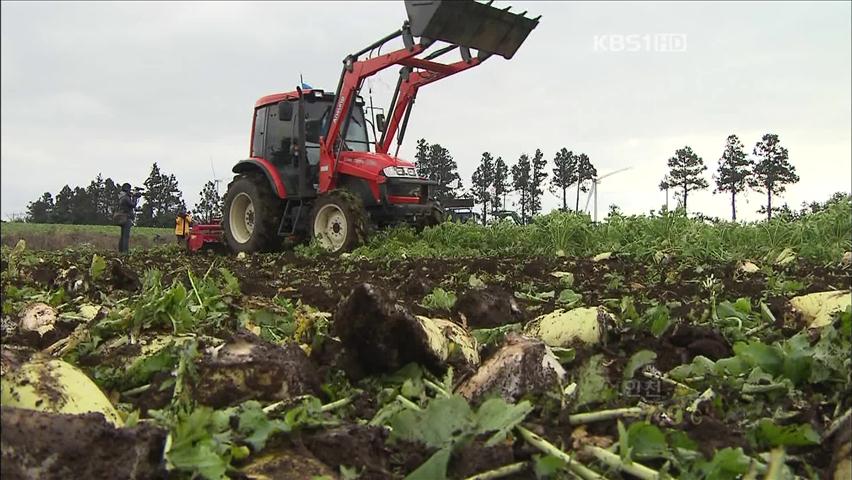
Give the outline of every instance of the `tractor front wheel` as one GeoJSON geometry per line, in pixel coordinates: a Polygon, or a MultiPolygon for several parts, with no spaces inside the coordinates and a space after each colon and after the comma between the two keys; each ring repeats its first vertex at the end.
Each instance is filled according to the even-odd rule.
{"type": "Polygon", "coordinates": [[[224,201],[223,222],[224,236],[231,249],[237,252],[254,252],[268,249],[273,245],[276,238],[276,229],[280,220],[281,212],[280,203],[271,190],[265,178],[258,176],[239,176],[229,185],[224,201]]]}
{"type": "Polygon", "coordinates": [[[349,191],[337,190],[319,198],[314,204],[310,219],[310,229],[311,239],[330,252],[345,252],[353,249],[365,239],[365,213],[360,199],[349,191]]]}

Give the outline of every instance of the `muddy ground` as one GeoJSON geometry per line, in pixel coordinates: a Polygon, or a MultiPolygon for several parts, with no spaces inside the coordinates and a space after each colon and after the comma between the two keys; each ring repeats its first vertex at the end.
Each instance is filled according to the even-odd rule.
{"type": "MultiPolygon", "coordinates": [[[[717,283],[716,297],[733,301],[741,297],[767,301],[771,308],[782,308],[776,299],[784,297],[782,287],[772,288],[787,279],[800,283],[794,294],[849,288],[852,283],[852,268],[847,264],[822,265],[801,261],[775,268],[772,277],[762,272],[744,273],[736,263],[718,264],[665,260],[656,265],[636,259],[615,257],[600,261],[576,258],[489,258],[455,259],[429,258],[388,261],[361,261],[331,257],[313,259],[300,257],[292,253],[254,255],[243,258],[206,252],[191,255],[177,249],[137,251],[122,260],[123,268],[112,268],[112,281],[115,288],[133,291],[139,286],[138,280],[147,269],[161,269],[166,281],[188,267],[201,276],[213,266],[227,268],[238,277],[243,295],[250,297],[272,297],[277,295],[301,301],[331,314],[357,284],[368,283],[392,293],[417,314],[435,314],[419,304],[435,286],[454,291],[462,304],[466,292],[477,291],[469,283],[472,274],[483,281],[488,292],[501,299],[532,287],[533,292],[559,291],[566,287],[552,272],[573,273],[574,281],[570,288],[582,295],[583,304],[592,305],[627,296],[634,297],[638,307],[652,302],[682,302],[675,314],[685,317],[699,309],[698,300],[709,296],[709,290],[701,284],[711,277],[717,283]]],[[[85,269],[92,254],[73,252],[44,252],[41,264],[25,268],[25,276],[33,286],[53,287],[59,271],[74,266],[85,269]]],[[[557,307],[555,298],[542,302],[516,298],[522,312],[520,316],[497,308],[482,313],[484,324],[470,327],[492,327],[519,321],[551,311],[557,307]]],[[[112,267],[117,256],[102,252],[112,267]]],[[[474,302],[477,309],[482,302],[474,302]]],[[[445,316],[455,313],[444,311],[445,316]]]]}
{"type": "MultiPolygon", "coordinates": [[[[227,268],[238,277],[243,296],[237,302],[248,306],[278,296],[305,303],[333,315],[356,286],[367,283],[386,293],[415,314],[448,318],[476,330],[523,322],[560,307],[555,299],[567,285],[582,297],[582,305],[618,304],[624,296],[632,298],[636,309],[642,311],[653,304],[670,302],[673,319],[687,320],[658,337],[635,331],[615,332],[604,346],[577,350],[574,366],[595,353],[606,354],[606,372],[617,385],[628,358],[641,348],[657,351],[656,367],[664,372],[701,354],[713,360],[732,355],[731,345],[718,331],[689,325],[687,321],[707,317],[711,296],[732,301],[745,296],[755,307],[764,300],[782,326],[795,333],[799,328],[785,301],[793,288],[796,294],[850,288],[850,268],[842,265],[818,265],[801,261],[774,268],[770,274],[741,272],[738,264],[706,264],[665,258],[657,263],[617,257],[599,261],[577,258],[518,258],[418,259],[377,262],[327,257],[316,259],[301,258],[292,253],[253,255],[243,258],[206,252],[192,256],[175,249],[168,251],[138,251],[123,259],[102,252],[109,267],[101,287],[84,292],[96,303],[99,295],[137,292],[146,269],[159,269],[167,282],[188,267],[201,276],[213,266],[227,268]],[[456,293],[458,300],[452,310],[431,310],[422,305],[424,297],[438,287],[456,293]],[[564,273],[573,274],[573,282],[566,282],[564,273]]],[[[362,478],[397,478],[419,466],[432,452],[420,445],[385,445],[382,430],[355,425],[356,420],[371,417],[377,409],[375,397],[358,398],[341,426],[291,438],[278,446],[282,451],[299,453],[301,464],[313,474],[334,474],[355,457],[364,468],[362,478]]],[[[61,285],[70,267],[85,270],[92,258],[89,252],[34,253],[40,260],[24,265],[12,285],[52,290],[61,285]]],[[[529,459],[533,452],[526,444],[516,443],[487,448],[476,443],[455,453],[449,469],[455,479],[517,461],[529,459]]],[[[731,446],[748,448],[744,432],[707,411],[700,422],[686,422],[678,426],[709,455],[714,449],[731,446]]],[[[571,445],[574,429],[559,418],[538,409],[530,422],[552,441],[571,445]]],[[[310,358],[320,377],[342,367],[339,356],[316,352],[310,358]]],[[[650,399],[645,391],[610,402],[608,407],[631,406],[641,399],[653,401],[671,394],[671,386],[664,385],[650,399]]],[[[143,410],[163,407],[171,394],[153,391],[132,401],[143,410]]],[[[23,344],[33,348],[43,348],[53,341],[4,333],[3,343],[23,344]]],[[[813,449],[802,453],[812,466],[827,469],[832,458],[823,452],[813,449]]],[[[614,422],[589,425],[589,434],[619,438],[614,422]]],[[[76,448],[60,446],[71,459],[76,448]]],[[[107,432],[96,438],[112,441],[114,434],[107,432]]],[[[4,409],[4,445],[6,441],[7,413],[4,409]]],[[[217,397],[209,399],[212,404],[226,403],[217,397]]],[[[150,442],[154,433],[145,433],[145,442],[150,442]]],[[[66,435],[82,427],[71,425],[66,435]]],[[[530,478],[530,471],[513,478],[530,478]]],[[[310,390],[323,397],[316,385],[310,390]]],[[[158,472],[156,464],[145,466],[158,472]]]]}

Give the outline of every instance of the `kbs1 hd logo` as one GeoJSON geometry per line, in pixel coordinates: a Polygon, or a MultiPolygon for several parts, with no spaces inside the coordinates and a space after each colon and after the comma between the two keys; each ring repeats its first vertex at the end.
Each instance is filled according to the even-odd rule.
{"type": "Polygon", "coordinates": [[[606,34],[594,36],[594,51],[598,52],[613,53],[633,53],[642,52],[665,53],[672,53],[685,52],[687,48],[687,39],[686,34],[664,33],[655,33],[653,34],[606,34]]]}

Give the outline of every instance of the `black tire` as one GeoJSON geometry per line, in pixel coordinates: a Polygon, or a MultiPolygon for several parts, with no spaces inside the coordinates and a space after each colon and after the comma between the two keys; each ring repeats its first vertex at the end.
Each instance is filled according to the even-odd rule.
{"type": "Polygon", "coordinates": [[[413,225],[415,229],[418,233],[422,232],[425,228],[439,225],[448,220],[448,215],[438,205],[434,205],[430,213],[426,215],[413,225]]]}
{"type": "Polygon", "coordinates": [[[244,175],[236,177],[229,185],[224,200],[222,220],[225,240],[230,248],[236,252],[253,252],[270,250],[280,243],[276,233],[284,210],[280,200],[273,192],[266,178],[261,175],[244,175]],[[250,207],[246,206],[248,200],[250,207]]]}
{"type": "Polygon", "coordinates": [[[340,253],[349,251],[366,241],[366,214],[361,199],[354,194],[346,190],[334,190],[320,197],[315,201],[310,215],[309,224],[310,239],[332,253],[340,253]]]}
{"type": "Polygon", "coordinates": [[[446,221],[447,221],[447,215],[445,211],[441,209],[438,205],[434,205],[432,210],[430,214],[426,217],[425,222],[426,226],[436,226],[446,221]]]}

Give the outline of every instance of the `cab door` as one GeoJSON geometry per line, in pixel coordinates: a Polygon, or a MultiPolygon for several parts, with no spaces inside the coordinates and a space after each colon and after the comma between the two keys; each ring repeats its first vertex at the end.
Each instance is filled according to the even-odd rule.
{"type": "Polygon", "coordinates": [[[255,122],[255,129],[251,156],[263,158],[271,163],[278,172],[289,196],[298,196],[298,174],[291,148],[294,135],[295,122],[289,119],[283,121],[279,118],[277,105],[273,104],[256,109],[255,122]]]}

